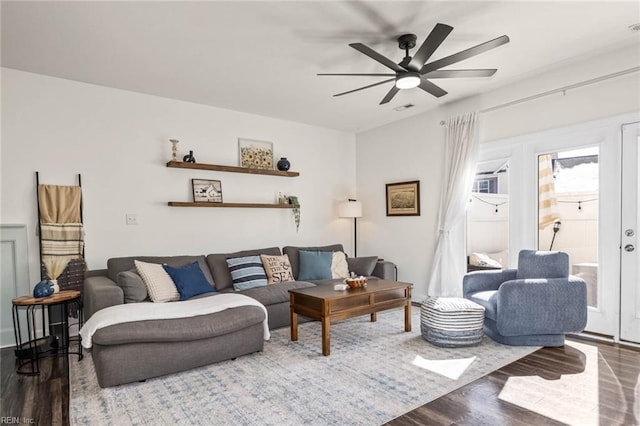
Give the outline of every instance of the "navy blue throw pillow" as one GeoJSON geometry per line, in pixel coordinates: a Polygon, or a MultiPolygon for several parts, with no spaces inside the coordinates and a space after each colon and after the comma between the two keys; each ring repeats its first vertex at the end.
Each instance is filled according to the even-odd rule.
{"type": "Polygon", "coordinates": [[[204,293],[218,291],[212,287],[206,279],[197,261],[192,263],[192,264],[179,268],[172,267],[165,264],[162,265],[165,270],[173,280],[180,295],[180,300],[186,300],[194,296],[204,293]]]}

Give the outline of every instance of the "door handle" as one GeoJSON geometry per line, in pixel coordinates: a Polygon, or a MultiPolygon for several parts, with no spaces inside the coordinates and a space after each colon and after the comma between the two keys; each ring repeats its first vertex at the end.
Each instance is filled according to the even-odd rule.
{"type": "Polygon", "coordinates": [[[625,251],[629,252],[633,252],[635,249],[634,245],[630,244],[628,244],[624,247],[625,251]]]}

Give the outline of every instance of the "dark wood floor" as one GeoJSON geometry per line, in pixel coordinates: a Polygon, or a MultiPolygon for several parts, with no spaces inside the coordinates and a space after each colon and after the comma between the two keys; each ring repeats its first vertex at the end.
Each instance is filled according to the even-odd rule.
{"type": "MultiPolygon", "coordinates": [[[[388,423],[393,426],[408,425],[556,425],[570,423],[580,424],[577,419],[567,422],[567,416],[573,410],[587,416],[594,424],[619,425],[640,424],[640,351],[620,346],[574,339],[562,348],[544,348],[388,423]],[[527,407],[531,400],[540,400],[538,408],[527,407]],[[589,395],[594,406],[588,406],[589,395]],[[571,377],[579,381],[571,385],[571,377]],[[584,396],[582,401],[576,395],[584,396]],[[563,383],[569,378],[568,384],[563,383]]],[[[24,423],[43,425],[54,424],[69,425],[69,401],[67,361],[65,357],[47,357],[41,364],[41,375],[34,377],[17,375],[14,371],[15,359],[11,347],[0,350],[1,366],[1,390],[0,417],[17,417],[24,423]]],[[[78,362],[76,356],[71,355],[71,362],[78,362]]]]}
{"type": "MultiPolygon", "coordinates": [[[[15,357],[13,348],[4,348],[0,350],[1,384],[0,420],[4,418],[12,418],[3,423],[11,423],[43,425],[69,425],[69,369],[66,355],[50,356],[40,359],[40,374],[36,376],[19,375],[15,373],[15,357]]],[[[76,356],[71,355],[75,361],[76,356]]]]}
{"type": "Polygon", "coordinates": [[[472,383],[412,411],[388,423],[393,426],[420,425],[557,425],[567,424],[640,425],[640,350],[603,343],[597,343],[580,339],[570,339],[563,348],[543,348],[472,383]],[[536,402],[531,409],[523,408],[532,405],[531,401],[536,402]],[[514,387],[509,382],[516,382],[514,387]]]}

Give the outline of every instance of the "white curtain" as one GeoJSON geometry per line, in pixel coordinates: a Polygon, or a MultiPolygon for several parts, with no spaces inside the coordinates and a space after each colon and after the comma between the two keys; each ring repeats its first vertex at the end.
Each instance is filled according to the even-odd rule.
{"type": "Polygon", "coordinates": [[[438,222],[439,231],[437,244],[428,291],[429,296],[437,296],[460,297],[462,293],[462,279],[465,273],[465,260],[466,252],[463,232],[455,232],[462,226],[475,174],[479,148],[478,136],[477,113],[473,112],[449,119],[446,124],[445,173],[439,209],[438,222]]]}

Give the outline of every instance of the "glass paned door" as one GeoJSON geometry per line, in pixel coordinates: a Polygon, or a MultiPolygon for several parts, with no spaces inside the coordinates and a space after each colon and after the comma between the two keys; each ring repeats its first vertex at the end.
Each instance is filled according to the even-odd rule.
{"type": "Polygon", "coordinates": [[[570,273],[585,280],[587,287],[588,306],[598,308],[598,244],[599,212],[599,147],[591,147],[546,153],[538,156],[538,250],[556,250],[565,252],[569,255],[570,273]]]}

